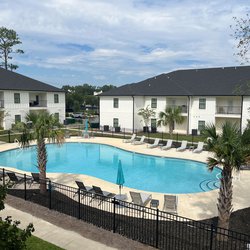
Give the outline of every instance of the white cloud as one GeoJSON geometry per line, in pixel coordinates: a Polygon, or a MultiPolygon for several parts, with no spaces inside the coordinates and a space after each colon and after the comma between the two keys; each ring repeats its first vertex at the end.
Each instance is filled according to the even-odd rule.
{"type": "Polygon", "coordinates": [[[4,0],[0,1],[0,25],[16,30],[23,42],[22,47],[25,51],[25,55],[14,58],[19,63],[22,74],[28,68],[36,67],[37,76],[39,80],[39,69],[44,72],[49,69],[47,79],[51,74],[51,79],[55,80],[51,69],[69,71],[68,76],[60,80],[60,73],[57,80],[66,83],[72,80],[72,74],[77,76],[73,78],[83,82],[95,82],[99,84],[103,81],[120,84],[127,82],[134,82],[156,74],[179,68],[234,65],[238,64],[234,55],[234,43],[229,34],[233,32],[229,27],[233,22],[232,16],[243,16],[248,9],[248,0],[221,0],[207,1],[191,0],[169,1],[148,1],[128,0],[124,1],[110,0],[70,0],[47,0],[41,1],[25,0],[17,0],[13,1],[4,0]],[[81,50],[77,47],[67,46],[67,44],[75,44],[81,46],[87,45],[93,49],[89,51],[81,50]]]}

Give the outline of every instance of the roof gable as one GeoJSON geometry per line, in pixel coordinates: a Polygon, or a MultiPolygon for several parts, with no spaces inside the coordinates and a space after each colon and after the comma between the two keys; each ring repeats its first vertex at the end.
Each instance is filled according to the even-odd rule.
{"type": "Polygon", "coordinates": [[[53,86],[34,79],[25,76],[17,73],[0,68],[0,90],[10,90],[31,91],[35,91],[56,92],[64,92],[64,90],[57,88],[53,86]]]}
{"type": "Polygon", "coordinates": [[[129,84],[125,85],[101,94],[100,96],[125,96],[129,95],[140,96],[225,96],[246,95],[250,95],[250,90],[246,88],[247,83],[250,83],[250,66],[244,66],[240,67],[213,68],[201,69],[178,70],[166,74],[162,74],[137,83],[129,84]],[[238,94],[236,90],[239,85],[243,86],[243,92],[238,94]]]}

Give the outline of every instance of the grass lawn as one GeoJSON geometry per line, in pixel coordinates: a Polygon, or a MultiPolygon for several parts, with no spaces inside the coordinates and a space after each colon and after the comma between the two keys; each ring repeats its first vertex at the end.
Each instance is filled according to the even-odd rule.
{"type": "Polygon", "coordinates": [[[59,250],[63,249],[59,247],[52,244],[37,237],[32,235],[32,236],[28,238],[26,242],[27,248],[29,250],[59,250]]]}

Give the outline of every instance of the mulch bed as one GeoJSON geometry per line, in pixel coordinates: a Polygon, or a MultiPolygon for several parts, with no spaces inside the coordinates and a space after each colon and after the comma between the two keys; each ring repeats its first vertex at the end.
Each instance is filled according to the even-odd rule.
{"type": "Polygon", "coordinates": [[[29,201],[25,201],[23,198],[19,198],[15,196],[11,195],[7,195],[5,202],[9,205],[15,208],[28,213],[32,214],[32,215],[47,221],[59,227],[69,230],[74,231],[78,233],[84,237],[101,243],[109,247],[112,247],[117,249],[132,250],[130,249],[140,250],[153,249],[152,247],[145,245],[141,243],[111,232],[78,219],[68,215],[52,210],[48,209],[48,208],[29,201]]]}
{"type": "MultiPolygon", "coordinates": [[[[85,237],[102,242],[107,245],[121,249],[147,249],[149,247],[121,236],[122,235],[127,237],[150,245],[155,246],[157,233],[156,228],[156,223],[155,219],[150,219],[149,215],[145,215],[148,219],[126,216],[122,214],[116,214],[115,219],[115,229],[118,234],[111,233],[114,227],[114,218],[112,213],[101,210],[93,206],[88,206],[83,204],[79,204],[76,199],[72,199],[60,192],[56,191],[52,192],[51,204],[49,202],[49,191],[45,195],[41,195],[38,189],[29,189],[26,196],[28,201],[22,200],[24,196],[24,190],[13,189],[9,189],[8,192],[12,196],[8,195],[7,203],[14,206],[18,203],[17,208],[22,210],[23,207],[28,209],[29,213],[36,212],[35,216],[48,219],[52,223],[64,228],[79,232],[85,237]],[[50,205],[53,210],[47,209],[50,205]],[[93,223],[95,226],[88,224],[93,223]],[[15,198],[20,197],[21,199],[15,198]]],[[[170,220],[159,220],[158,227],[158,248],[173,249],[204,249],[209,248],[211,240],[211,234],[210,227],[208,227],[202,222],[216,224],[216,218],[201,221],[201,223],[195,223],[183,220],[179,221],[175,221],[169,217],[170,220]]],[[[231,230],[235,230],[242,233],[249,234],[249,223],[246,218],[250,218],[250,209],[243,209],[233,213],[230,228],[231,230]]],[[[234,245],[233,249],[241,249],[246,246],[244,242],[242,244],[235,240],[229,242],[228,244],[222,244],[216,241],[216,234],[213,238],[214,245],[212,249],[232,249],[232,245],[234,245]]]]}

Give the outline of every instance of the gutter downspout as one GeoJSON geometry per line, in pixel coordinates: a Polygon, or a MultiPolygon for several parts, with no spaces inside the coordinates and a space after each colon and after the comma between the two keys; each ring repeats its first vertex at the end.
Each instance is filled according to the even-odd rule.
{"type": "Polygon", "coordinates": [[[134,134],[134,118],[135,120],[134,115],[134,97],[132,94],[133,104],[133,110],[132,115],[133,113],[132,122],[132,128],[134,134]]]}
{"type": "Polygon", "coordinates": [[[189,134],[189,130],[190,116],[190,96],[188,96],[188,100],[187,111],[187,116],[188,114],[187,119],[187,136],[189,134]]]}
{"type": "Polygon", "coordinates": [[[243,112],[243,94],[241,97],[241,112],[240,125],[240,132],[242,135],[242,120],[243,116],[242,118],[243,112]]]}

